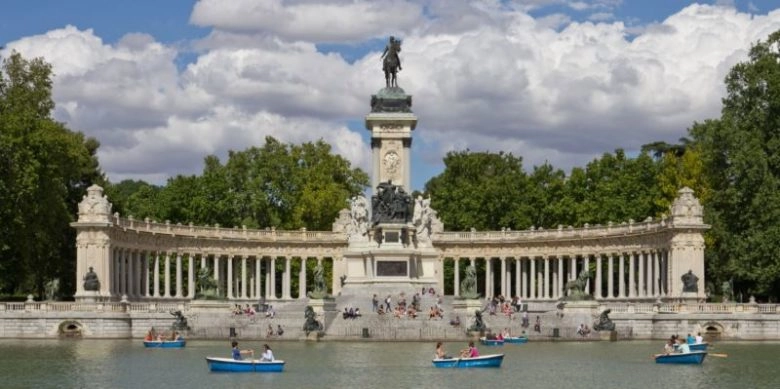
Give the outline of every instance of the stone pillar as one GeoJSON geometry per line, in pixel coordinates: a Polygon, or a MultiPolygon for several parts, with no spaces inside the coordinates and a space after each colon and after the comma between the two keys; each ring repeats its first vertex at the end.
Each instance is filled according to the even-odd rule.
{"type": "Polygon", "coordinates": [[[290,300],[291,298],[290,291],[291,293],[291,266],[290,255],[285,256],[285,268],[283,280],[283,299],[290,300]]]}
{"type": "Polygon", "coordinates": [[[126,279],[125,275],[126,259],[126,250],[119,248],[118,251],[118,265],[117,272],[119,279],[118,297],[120,297],[124,294],[126,294],[126,279]]]}
{"type": "Polygon", "coordinates": [[[537,291],[538,283],[536,279],[537,276],[535,267],[536,261],[535,256],[530,258],[530,278],[531,278],[529,286],[529,293],[530,291],[529,299],[536,299],[537,295],[537,291]]]}
{"type": "Polygon", "coordinates": [[[543,298],[548,299],[550,298],[550,261],[548,257],[543,257],[544,265],[544,279],[542,284],[543,290],[543,298]]]}
{"type": "Polygon", "coordinates": [[[246,256],[241,256],[241,298],[245,299],[248,298],[247,291],[247,260],[246,256]]]}
{"type": "Polygon", "coordinates": [[[142,278],[141,281],[141,297],[148,298],[150,294],[149,291],[149,257],[150,253],[145,251],[144,251],[142,256],[141,273],[142,278]]]}
{"type": "Polygon", "coordinates": [[[261,279],[262,281],[261,272],[261,264],[262,264],[260,256],[255,256],[255,277],[256,281],[255,286],[255,294],[254,298],[259,299],[262,294],[261,279]]]}
{"type": "Polygon", "coordinates": [[[628,286],[629,284],[628,297],[631,298],[635,298],[636,296],[635,268],[635,254],[636,253],[632,252],[627,253],[629,262],[629,277],[628,286]]]}
{"type": "Polygon", "coordinates": [[[558,256],[558,265],[557,278],[556,293],[554,297],[559,298],[563,297],[563,286],[565,285],[563,281],[564,265],[564,260],[562,256],[558,256]]]}
{"type": "Polygon", "coordinates": [[[264,258],[265,270],[265,295],[266,299],[270,299],[271,297],[271,279],[270,262],[270,258],[264,258]]]}
{"type": "Polygon", "coordinates": [[[216,290],[217,296],[221,296],[220,277],[220,263],[219,259],[221,255],[222,254],[214,254],[214,258],[213,265],[214,269],[213,270],[214,275],[214,279],[216,283],[216,290]]]}
{"type": "Polygon", "coordinates": [[[227,263],[226,270],[227,282],[226,287],[227,295],[227,299],[230,300],[234,299],[233,276],[233,258],[232,254],[227,256],[226,265],[227,263]]]}
{"type": "Polygon", "coordinates": [[[522,296],[520,297],[528,299],[530,296],[530,291],[529,284],[530,286],[529,276],[529,272],[528,270],[530,265],[528,260],[524,261],[521,260],[521,269],[522,275],[521,273],[522,283],[521,288],[522,296]]]}
{"type": "Polygon", "coordinates": [[[306,267],[307,257],[301,257],[301,267],[299,275],[299,294],[298,299],[306,299],[306,289],[307,289],[306,285],[307,271],[306,267]]]}
{"type": "MultiPolygon", "coordinates": [[[[583,255],[583,269],[589,272],[590,256],[588,255],[583,255]]],[[[591,286],[591,278],[589,277],[586,282],[586,284],[585,289],[586,293],[590,294],[591,286]]]]}
{"type": "Polygon", "coordinates": [[[182,274],[183,276],[182,267],[182,253],[178,252],[176,255],[176,270],[175,297],[180,299],[182,296],[182,283],[183,279],[182,274]]]}
{"type": "Polygon", "coordinates": [[[614,298],[614,261],[613,254],[609,253],[606,257],[608,261],[608,278],[607,282],[608,288],[608,294],[607,298],[610,299],[614,298]]]}
{"type": "Polygon", "coordinates": [[[569,280],[574,280],[577,278],[576,263],[576,256],[570,255],[569,254],[570,259],[569,280]]]}
{"type": "Polygon", "coordinates": [[[594,289],[594,298],[599,299],[603,298],[602,279],[602,254],[598,253],[600,254],[596,254],[596,271],[594,289]]]}
{"type": "Polygon", "coordinates": [[[647,296],[645,288],[645,275],[644,271],[646,264],[645,255],[647,254],[643,251],[638,253],[638,297],[643,298],[647,296]]]}
{"type": "Polygon", "coordinates": [[[485,297],[488,298],[494,296],[493,279],[492,262],[492,258],[484,257],[485,263],[485,297]]]}
{"type": "Polygon", "coordinates": [[[653,282],[653,293],[655,297],[660,297],[660,266],[659,262],[660,260],[660,256],[658,251],[654,250],[653,253],[653,265],[654,269],[653,282]]]}
{"type": "Polygon", "coordinates": [[[618,279],[619,285],[619,297],[622,299],[626,297],[626,287],[625,274],[626,276],[625,267],[625,253],[620,252],[616,254],[617,258],[619,261],[619,275],[618,279]]]}
{"type": "Polygon", "coordinates": [[[186,298],[191,299],[195,298],[195,275],[196,259],[196,255],[193,254],[189,254],[188,259],[188,276],[187,293],[186,298]]]}
{"type": "Polygon", "coordinates": [[[160,297],[160,278],[159,274],[160,270],[160,262],[161,252],[155,251],[154,263],[153,272],[153,280],[154,286],[153,293],[153,297],[158,298],[160,297]]]}
{"type": "Polygon", "coordinates": [[[271,257],[270,262],[270,294],[269,299],[275,299],[277,298],[276,291],[277,291],[276,284],[276,268],[275,270],[276,262],[276,257],[271,257]]]}
{"type": "Polygon", "coordinates": [[[507,292],[507,284],[508,286],[506,274],[507,273],[506,258],[502,257],[499,258],[499,259],[501,263],[501,276],[500,280],[501,284],[501,293],[505,298],[510,295],[507,292]]]}
{"type": "Polygon", "coordinates": [[[454,294],[452,294],[456,297],[460,296],[459,286],[460,282],[460,278],[459,273],[460,271],[459,266],[460,258],[458,257],[454,257],[454,294]]]}

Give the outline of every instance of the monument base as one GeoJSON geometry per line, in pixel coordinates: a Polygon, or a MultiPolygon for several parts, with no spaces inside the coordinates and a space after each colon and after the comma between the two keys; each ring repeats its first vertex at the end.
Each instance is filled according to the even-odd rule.
{"type": "Polygon", "coordinates": [[[76,302],[83,303],[93,303],[100,302],[104,300],[99,291],[84,291],[79,293],[74,296],[76,302]]]}
{"type": "Polygon", "coordinates": [[[599,331],[599,336],[602,341],[617,341],[617,331],[612,330],[614,331],[599,331]]]}
{"type": "MultiPolygon", "coordinates": [[[[472,317],[468,315],[473,315],[475,310],[482,310],[483,305],[481,301],[477,299],[456,299],[452,301],[453,311],[458,314],[467,315],[467,317],[472,317]]],[[[463,318],[460,319],[463,320],[463,318]]]]}
{"type": "Polygon", "coordinates": [[[325,299],[309,299],[308,305],[311,306],[315,313],[320,314],[327,312],[333,312],[337,311],[336,306],[336,300],[329,298],[325,299]]]}

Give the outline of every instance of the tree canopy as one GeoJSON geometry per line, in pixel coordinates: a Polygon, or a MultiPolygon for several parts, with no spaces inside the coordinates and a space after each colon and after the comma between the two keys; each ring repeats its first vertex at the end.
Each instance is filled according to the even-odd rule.
{"type": "Polygon", "coordinates": [[[34,293],[42,295],[46,282],[59,278],[62,295],[71,295],[74,289],[75,271],[75,231],[68,225],[75,217],[78,203],[89,184],[103,181],[96,156],[98,142],[68,128],[52,119],[51,112],[54,107],[52,96],[52,67],[41,59],[27,60],[17,53],[13,53],[3,60],[0,72],[0,221],[0,286],[0,291],[5,294],[34,293]]]}

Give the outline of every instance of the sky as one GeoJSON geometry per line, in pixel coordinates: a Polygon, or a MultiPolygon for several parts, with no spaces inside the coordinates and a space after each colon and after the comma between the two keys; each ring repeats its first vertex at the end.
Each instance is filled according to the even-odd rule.
{"type": "Polygon", "coordinates": [[[370,133],[363,127],[371,97],[385,85],[379,57],[390,34],[403,40],[399,85],[413,97],[418,122],[412,146],[412,191],[443,171],[442,157],[451,151],[505,151],[521,157],[527,170],[546,162],[567,172],[619,147],[634,154],[644,144],[656,141],[676,142],[694,122],[718,117],[725,92],[723,80],[731,67],[746,59],[750,45],[780,29],[780,3],[776,0],[729,1],[637,0],[141,0],[128,2],[93,0],[6,0],[0,25],[0,57],[14,50],[27,57],[42,57],[54,66],[54,118],[100,141],[99,163],[112,182],[133,178],[163,185],[170,176],[201,174],[204,156],[214,154],[224,161],[229,151],[262,145],[267,135],[292,144],[323,139],[354,165],[370,172],[370,133]]]}

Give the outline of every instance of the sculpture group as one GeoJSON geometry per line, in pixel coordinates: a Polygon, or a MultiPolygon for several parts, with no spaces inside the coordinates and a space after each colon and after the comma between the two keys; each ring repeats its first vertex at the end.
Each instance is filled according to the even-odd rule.
{"type": "Polygon", "coordinates": [[[413,203],[410,196],[401,186],[392,184],[392,181],[380,183],[377,187],[376,192],[372,197],[372,223],[375,225],[381,223],[409,223],[413,210],[413,203]]]}

